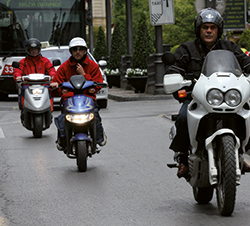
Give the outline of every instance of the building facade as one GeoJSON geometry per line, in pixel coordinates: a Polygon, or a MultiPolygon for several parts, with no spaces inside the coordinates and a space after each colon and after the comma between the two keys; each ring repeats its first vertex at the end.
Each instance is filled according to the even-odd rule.
{"type": "Polygon", "coordinates": [[[106,6],[105,1],[107,0],[92,0],[92,4],[93,18],[93,26],[98,26],[96,27],[103,26],[104,30],[106,27],[106,6]]]}

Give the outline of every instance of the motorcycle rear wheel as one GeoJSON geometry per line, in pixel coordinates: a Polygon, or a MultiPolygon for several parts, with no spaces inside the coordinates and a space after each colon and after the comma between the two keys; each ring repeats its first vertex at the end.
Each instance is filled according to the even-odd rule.
{"type": "Polygon", "coordinates": [[[213,192],[214,188],[212,187],[207,187],[203,188],[193,187],[193,191],[194,199],[200,204],[206,204],[210,202],[212,200],[213,196],[213,192]]]}
{"type": "Polygon", "coordinates": [[[234,139],[232,135],[226,134],[221,136],[218,139],[219,155],[217,159],[218,181],[217,188],[216,186],[217,202],[219,211],[221,215],[226,216],[230,216],[232,213],[234,209],[236,197],[236,162],[235,149],[234,151],[235,144],[234,139]]]}
{"type": "Polygon", "coordinates": [[[43,123],[42,119],[42,115],[34,115],[34,123],[33,136],[36,138],[40,138],[42,137],[43,123]]]}
{"type": "Polygon", "coordinates": [[[76,153],[77,159],[76,159],[79,173],[80,172],[86,172],[87,170],[87,159],[88,155],[87,150],[88,152],[87,146],[87,142],[85,141],[77,141],[75,145],[76,145],[76,153]]]}

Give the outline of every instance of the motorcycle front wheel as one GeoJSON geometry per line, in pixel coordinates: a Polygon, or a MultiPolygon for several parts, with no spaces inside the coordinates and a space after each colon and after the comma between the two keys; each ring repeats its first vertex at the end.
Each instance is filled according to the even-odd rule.
{"type": "Polygon", "coordinates": [[[87,150],[88,152],[87,146],[87,142],[85,141],[77,141],[75,145],[76,145],[76,153],[77,159],[76,159],[79,173],[80,172],[86,172],[87,170],[87,159],[88,155],[87,150]]]}
{"type": "Polygon", "coordinates": [[[36,138],[41,138],[42,136],[43,125],[42,120],[42,115],[34,115],[34,123],[33,136],[36,138]]]}
{"type": "Polygon", "coordinates": [[[226,216],[230,216],[234,209],[236,197],[236,159],[235,152],[234,147],[235,149],[235,144],[233,136],[228,134],[224,134],[226,135],[221,135],[218,139],[218,151],[219,155],[217,159],[218,182],[216,189],[217,199],[218,208],[221,215],[226,216]]]}

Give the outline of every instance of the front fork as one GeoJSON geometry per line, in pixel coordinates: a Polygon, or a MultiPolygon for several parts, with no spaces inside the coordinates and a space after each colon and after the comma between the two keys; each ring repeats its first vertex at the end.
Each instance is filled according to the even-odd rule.
{"type": "Polygon", "coordinates": [[[231,134],[234,136],[235,140],[235,147],[236,167],[236,182],[238,186],[240,184],[241,172],[239,164],[239,153],[238,151],[240,147],[240,139],[236,136],[232,130],[223,128],[217,131],[210,136],[205,140],[205,146],[208,153],[209,173],[209,181],[211,185],[217,184],[218,182],[218,172],[216,167],[215,156],[216,153],[214,153],[213,144],[213,142],[217,136],[219,136],[223,134],[231,134]]]}
{"type": "Polygon", "coordinates": [[[72,159],[76,154],[75,152],[74,154],[74,149],[73,147],[75,142],[82,140],[87,142],[88,146],[90,149],[88,147],[88,154],[90,157],[97,152],[96,147],[96,124],[95,119],[90,125],[84,128],[80,129],[74,129],[68,126],[66,126],[66,134],[67,152],[67,154],[69,158],[72,154],[72,159]]]}

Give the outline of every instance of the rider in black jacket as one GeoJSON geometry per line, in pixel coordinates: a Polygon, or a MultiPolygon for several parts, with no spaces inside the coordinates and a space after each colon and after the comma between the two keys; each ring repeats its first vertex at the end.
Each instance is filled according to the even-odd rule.
{"type": "MultiPolygon", "coordinates": [[[[182,74],[184,76],[185,73],[191,73],[194,80],[199,78],[203,63],[206,56],[211,50],[225,49],[233,52],[242,68],[245,73],[250,73],[250,57],[243,53],[239,46],[233,42],[220,39],[223,31],[223,19],[217,11],[211,8],[207,8],[200,11],[195,18],[195,31],[197,39],[193,41],[182,44],[175,52],[176,62],[174,67],[170,66],[167,70],[167,74],[178,73],[182,74]]],[[[175,92],[173,93],[174,97],[183,103],[178,115],[176,123],[177,133],[169,148],[176,152],[180,152],[180,162],[177,174],[178,177],[185,177],[188,172],[188,149],[190,144],[187,123],[187,107],[191,100],[191,95],[185,99],[179,100],[175,92]]],[[[245,161],[242,169],[246,172],[250,172],[250,167],[245,161]]],[[[193,86],[185,88],[192,90],[193,86]]]]}

